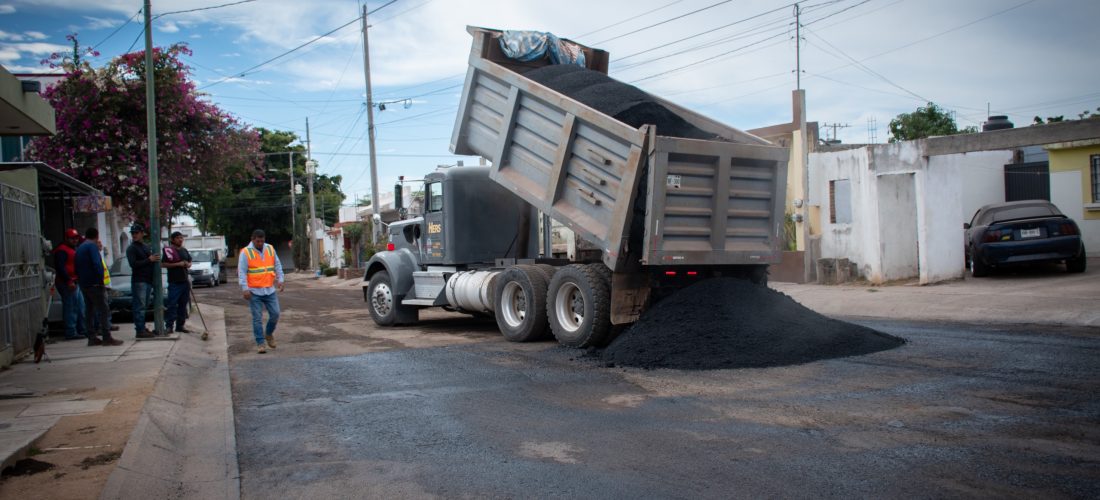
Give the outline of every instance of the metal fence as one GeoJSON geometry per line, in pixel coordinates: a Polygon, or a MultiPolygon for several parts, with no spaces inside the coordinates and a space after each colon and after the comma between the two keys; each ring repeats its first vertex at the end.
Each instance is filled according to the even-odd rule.
{"type": "Polygon", "coordinates": [[[41,235],[39,213],[35,194],[0,182],[0,339],[6,348],[12,348],[15,357],[20,357],[32,349],[35,335],[40,329],[44,312],[42,298],[44,285],[41,235]]]}

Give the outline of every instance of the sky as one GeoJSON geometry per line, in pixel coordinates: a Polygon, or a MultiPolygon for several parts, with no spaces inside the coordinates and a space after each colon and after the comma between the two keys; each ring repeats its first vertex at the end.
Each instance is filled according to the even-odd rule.
{"type": "MultiPolygon", "coordinates": [[[[391,191],[398,175],[417,180],[439,165],[476,164],[478,159],[451,155],[448,149],[472,41],[465,26],[547,31],[611,53],[609,75],[737,128],[752,129],[791,121],[791,93],[796,87],[796,58],[801,64],[801,85],[807,92],[808,120],[826,124],[820,134],[849,143],[887,142],[889,120],[931,101],[954,113],[959,126],[980,126],[988,114],[1005,114],[1020,127],[1031,123],[1034,116],[1076,118],[1082,111],[1100,108],[1099,2],[1095,0],[808,0],[801,2],[802,44],[796,43],[794,3],[786,0],[558,0],[551,2],[484,0],[368,0],[370,61],[380,192],[391,191]]],[[[363,41],[359,19],[362,0],[152,0],[153,40],[157,47],[186,42],[194,54],[184,59],[204,97],[253,127],[292,131],[305,141],[308,118],[312,153],[321,173],[340,176],[349,201],[370,193],[363,41]]],[[[128,51],[143,49],[141,0],[0,0],[0,63],[14,74],[50,72],[39,62],[53,52],[72,51],[64,37],[75,32],[81,44],[101,52],[90,61],[97,67],[128,51]]]]}

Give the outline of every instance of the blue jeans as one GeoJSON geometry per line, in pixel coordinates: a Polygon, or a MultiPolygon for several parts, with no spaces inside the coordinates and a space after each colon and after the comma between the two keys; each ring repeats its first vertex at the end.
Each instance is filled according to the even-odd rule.
{"type": "Polygon", "coordinates": [[[148,305],[152,302],[153,285],[151,283],[137,282],[132,282],[132,304],[133,319],[137,333],[139,333],[146,330],[145,325],[145,316],[148,305]]]}
{"type": "Polygon", "coordinates": [[[252,294],[249,302],[252,318],[252,322],[254,337],[257,345],[262,345],[265,341],[265,332],[262,326],[262,311],[266,307],[269,317],[266,327],[266,335],[272,335],[275,329],[280,315],[280,309],[277,294],[273,294],[263,295],[252,294]]]}
{"type": "Polygon", "coordinates": [[[82,292],[78,289],[72,290],[65,286],[60,286],[57,289],[62,301],[63,317],[65,328],[65,337],[70,339],[77,338],[86,337],[85,318],[85,306],[82,292]]]}
{"type": "Polygon", "coordinates": [[[188,316],[188,308],[190,301],[190,284],[186,282],[179,283],[169,283],[166,302],[165,319],[165,326],[168,331],[172,331],[175,324],[175,329],[182,329],[188,316]]]}

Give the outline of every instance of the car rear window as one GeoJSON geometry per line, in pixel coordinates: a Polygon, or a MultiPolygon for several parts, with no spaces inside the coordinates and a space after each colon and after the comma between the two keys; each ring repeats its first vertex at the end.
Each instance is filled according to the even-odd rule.
{"type": "Polygon", "coordinates": [[[1058,216],[1062,215],[1057,208],[1049,204],[1042,205],[1027,205],[1004,207],[991,210],[987,215],[987,223],[1011,220],[1046,217],[1058,216]]]}

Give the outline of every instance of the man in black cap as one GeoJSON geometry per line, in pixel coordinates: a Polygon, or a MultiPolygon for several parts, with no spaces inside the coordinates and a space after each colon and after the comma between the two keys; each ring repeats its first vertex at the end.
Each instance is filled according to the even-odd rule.
{"type": "Polygon", "coordinates": [[[153,253],[148,245],[144,243],[145,227],[139,223],[134,223],[130,230],[132,241],[125,252],[132,271],[131,282],[133,319],[135,325],[137,338],[153,338],[155,334],[145,329],[145,312],[152,299],[154,264],[160,260],[160,256],[153,253]]]}

